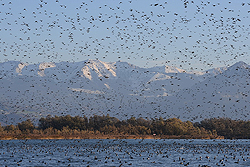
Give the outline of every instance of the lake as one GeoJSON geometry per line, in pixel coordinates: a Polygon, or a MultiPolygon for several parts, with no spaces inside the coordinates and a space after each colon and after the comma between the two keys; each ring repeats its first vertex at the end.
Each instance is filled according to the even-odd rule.
{"type": "Polygon", "coordinates": [[[87,139],[79,140],[73,139],[75,140],[0,140],[0,164],[4,166],[198,166],[250,166],[250,140],[204,140],[158,139],[121,139],[117,140],[105,139],[87,139]]]}

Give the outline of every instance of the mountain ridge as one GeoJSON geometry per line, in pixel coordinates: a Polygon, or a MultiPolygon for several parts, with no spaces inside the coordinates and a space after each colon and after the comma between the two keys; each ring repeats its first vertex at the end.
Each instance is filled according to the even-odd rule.
{"type": "Polygon", "coordinates": [[[87,60],[79,62],[42,63],[29,65],[24,63],[12,61],[8,62],[0,63],[1,70],[0,71],[0,88],[1,98],[0,103],[3,107],[2,114],[10,113],[20,115],[37,119],[42,116],[67,114],[74,115],[110,114],[121,119],[125,117],[135,116],[140,117],[179,117],[185,119],[199,120],[203,117],[222,116],[228,115],[233,118],[242,117],[249,119],[248,107],[250,99],[248,99],[249,90],[249,65],[243,62],[239,62],[229,67],[224,67],[208,70],[202,73],[188,72],[174,67],[164,66],[149,68],[141,68],[125,62],[103,62],[99,60],[87,60]],[[208,114],[208,109],[215,110],[208,114]],[[229,97],[234,100],[228,102],[229,97]]]}

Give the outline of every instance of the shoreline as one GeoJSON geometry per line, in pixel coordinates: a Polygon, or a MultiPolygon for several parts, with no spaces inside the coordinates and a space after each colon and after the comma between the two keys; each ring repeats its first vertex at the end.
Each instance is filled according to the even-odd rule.
{"type": "Polygon", "coordinates": [[[39,136],[33,135],[16,135],[18,136],[12,135],[14,136],[0,136],[0,140],[48,140],[59,139],[57,140],[64,139],[225,139],[224,136],[212,136],[214,135],[208,136],[199,136],[181,135],[155,135],[157,136],[149,135],[85,135],[81,136],[73,135],[64,135],[66,136],[58,135],[39,136]]]}

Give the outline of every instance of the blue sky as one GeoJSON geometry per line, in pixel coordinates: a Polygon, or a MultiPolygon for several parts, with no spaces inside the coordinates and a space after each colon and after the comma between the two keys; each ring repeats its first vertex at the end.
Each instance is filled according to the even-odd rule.
{"type": "Polygon", "coordinates": [[[112,0],[98,1],[38,0],[25,0],[21,1],[17,0],[13,1],[0,0],[0,25],[0,62],[8,60],[16,60],[29,63],[45,62],[76,61],[82,61],[88,59],[98,59],[105,62],[124,61],[143,67],[149,67],[159,65],[171,65],[188,70],[197,68],[199,70],[228,65],[231,65],[238,61],[244,61],[250,65],[249,52],[250,4],[241,0],[233,1],[196,1],[178,0],[164,1],[140,0],[122,1],[112,0]]]}

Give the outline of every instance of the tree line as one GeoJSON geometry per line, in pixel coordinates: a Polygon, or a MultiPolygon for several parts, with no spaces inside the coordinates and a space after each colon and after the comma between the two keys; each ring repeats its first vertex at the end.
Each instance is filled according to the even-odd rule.
{"type": "Polygon", "coordinates": [[[177,118],[162,119],[162,117],[149,119],[139,118],[132,117],[126,120],[120,120],[114,117],[107,115],[100,116],[96,115],[89,117],[72,116],[68,115],[64,116],[53,116],[49,115],[46,117],[40,118],[39,121],[38,126],[35,126],[33,122],[29,119],[15,125],[0,126],[0,136],[2,137],[6,136],[21,135],[37,135],[37,137],[45,135],[49,135],[68,136],[72,135],[77,136],[77,135],[81,136],[85,134],[112,135],[152,135],[157,136],[161,135],[184,136],[188,136],[188,138],[202,138],[205,136],[224,136],[224,138],[230,139],[234,138],[241,139],[239,138],[250,139],[250,121],[237,120],[233,120],[229,118],[212,118],[203,120],[200,122],[193,123],[189,121],[184,122],[177,118]]]}
{"type": "Polygon", "coordinates": [[[233,120],[229,118],[212,118],[203,120],[199,123],[194,123],[194,126],[197,127],[201,128],[202,127],[210,131],[216,131],[217,134],[221,136],[223,136],[227,139],[250,139],[250,121],[237,120],[233,120]]]}

